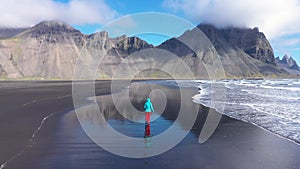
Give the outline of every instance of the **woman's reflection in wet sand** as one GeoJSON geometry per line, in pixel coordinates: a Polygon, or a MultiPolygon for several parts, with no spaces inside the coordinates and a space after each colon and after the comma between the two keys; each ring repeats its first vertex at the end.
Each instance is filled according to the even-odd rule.
{"type": "Polygon", "coordinates": [[[150,123],[145,123],[145,130],[144,139],[146,147],[146,148],[150,148],[152,143],[151,144],[152,139],[151,130],[150,123]]]}

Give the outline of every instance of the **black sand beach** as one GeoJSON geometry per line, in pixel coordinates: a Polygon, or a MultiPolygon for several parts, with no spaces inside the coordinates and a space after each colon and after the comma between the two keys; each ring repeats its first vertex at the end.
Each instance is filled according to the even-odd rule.
{"type": "MultiPolygon", "coordinates": [[[[73,109],[72,95],[72,86],[70,82],[1,82],[0,95],[0,132],[1,136],[0,143],[0,164],[8,162],[6,167],[2,166],[1,168],[24,169],[80,169],[84,168],[88,169],[111,168],[121,169],[158,168],[183,169],[187,168],[204,169],[251,169],[255,168],[264,169],[295,169],[300,168],[300,146],[292,142],[272,134],[253,125],[223,116],[215,133],[203,144],[198,143],[198,138],[209,113],[218,113],[200,105],[196,122],[192,129],[182,141],[172,149],[160,155],[148,158],[135,159],[117,156],[104,150],[92,141],[83,130],[73,109]],[[35,135],[32,141],[33,133],[35,135]]],[[[131,87],[131,102],[137,109],[142,110],[142,100],[150,89],[159,89],[164,92],[168,102],[165,110],[161,116],[151,123],[151,129],[152,135],[158,135],[169,128],[175,121],[179,107],[180,96],[176,87],[156,85],[150,85],[140,81],[141,85],[131,87]],[[141,88],[145,92],[138,92],[141,88]]],[[[143,123],[136,123],[126,119],[116,111],[111,100],[109,81],[99,81],[96,86],[97,101],[105,119],[116,130],[132,137],[143,137],[145,128],[143,123]],[[104,107],[99,103],[106,103],[104,107]]],[[[190,111],[188,107],[199,106],[186,98],[186,114],[190,111]]],[[[193,89],[186,88],[184,92],[191,97],[199,91],[193,89]]],[[[179,120],[177,125],[184,131],[187,124],[185,120],[179,120]]],[[[139,117],[132,117],[129,111],[125,116],[139,119],[139,117]]],[[[151,145],[144,144],[151,151],[151,145]]],[[[90,120],[96,120],[95,116],[91,116],[90,120]]],[[[101,125],[102,121],[95,121],[101,125]]],[[[155,140],[151,143],[155,145],[155,140]]]]}

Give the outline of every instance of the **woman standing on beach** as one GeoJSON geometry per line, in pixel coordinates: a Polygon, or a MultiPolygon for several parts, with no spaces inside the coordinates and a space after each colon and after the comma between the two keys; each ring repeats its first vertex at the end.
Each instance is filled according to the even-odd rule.
{"type": "Polygon", "coordinates": [[[150,124],[150,117],[152,112],[154,112],[154,109],[152,104],[150,98],[147,98],[147,100],[144,105],[145,113],[145,120],[146,124],[150,124]]]}

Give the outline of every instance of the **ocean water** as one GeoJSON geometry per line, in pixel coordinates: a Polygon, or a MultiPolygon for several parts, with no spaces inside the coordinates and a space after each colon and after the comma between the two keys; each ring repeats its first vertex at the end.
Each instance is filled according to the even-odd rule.
{"type": "Polygon", "coordinates": [[[300,143],[300,79],[267,79],[263,80],[220,80],[218,81],[200,80],[191,83],[199,87],[199,94],[194,96],[194,102],[216,109],[218,112],[236,119],[251,123],[267,130],[273,133],[298,143],[300,143]]]}

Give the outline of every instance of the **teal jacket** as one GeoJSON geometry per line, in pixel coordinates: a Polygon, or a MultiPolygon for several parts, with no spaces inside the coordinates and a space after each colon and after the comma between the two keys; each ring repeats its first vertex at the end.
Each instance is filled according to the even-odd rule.
{"type": "Polygon", "coordinates": [[[149,97],[148,99],[147,97],[147,100],[145,104],[144,105],[145,112],[154,112],[154,109],[152,104],[149,97]]]}

